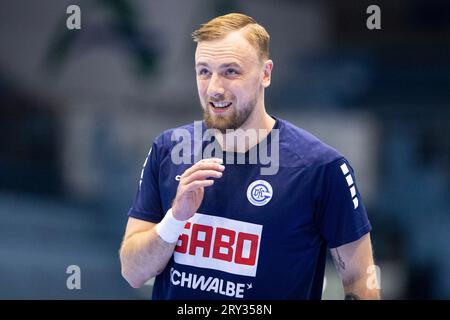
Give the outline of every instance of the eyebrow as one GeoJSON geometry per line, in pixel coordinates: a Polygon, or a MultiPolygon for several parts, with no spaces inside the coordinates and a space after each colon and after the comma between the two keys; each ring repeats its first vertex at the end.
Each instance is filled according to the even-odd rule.
{"type": "MultiPolygon", "coordinates": [[[[242,67],[238,64],[234,62],[230,62],[232,63],[227,63],[220,65],[219,69],[220,68],[224,68],[235,67],[240,68],[242,67]]],[[[203,62],[200,62],[196,64],[196,68],[197,67],[203,66],[208,67],[208,64],[203,62]]]]}

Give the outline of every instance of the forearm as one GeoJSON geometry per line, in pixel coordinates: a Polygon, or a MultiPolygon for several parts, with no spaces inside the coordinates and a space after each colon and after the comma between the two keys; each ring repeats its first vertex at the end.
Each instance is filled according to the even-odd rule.
{"type": "Polygon", "coordinates": [[[331,249],[331,253],[340,278],[341,278],[345,293],[345,295],[352,299],[380,299],[380,278],[379,269],[374,265],[374,261],[372,253],[372,248],[369,233],[356,241],[331,249]]]}
{"type": "Polygon", "coordinates": [[[352,283],[344,283],[343,286],[344,286],[345,298],[347,300],[380,300],[380,291],[378,286],[372,286],[370,282],[372,280],[364,276],[357,280],[352,283]]]}
{"type": "Polygon", "coordinates": [[[137,288],[143,285],[146,281],[162,272],[172,255],[175,247],[176,243],[170,244],[161,239],[156,232],[156,227],[151,229],[151,230],[134,234],[124,241],[121,248],[120,253],[122,272],[123,277],[129,282],[132,287],[137,288]]]}

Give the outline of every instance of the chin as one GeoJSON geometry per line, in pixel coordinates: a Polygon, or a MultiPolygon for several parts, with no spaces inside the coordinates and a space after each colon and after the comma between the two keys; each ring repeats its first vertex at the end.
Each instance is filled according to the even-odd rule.
{"type": "Polygon", "coordinates": [[[223,133],[225,133],[225,130],[230,129],[230,125],[228,121],[224,120],[221,121],[221,120],[214,119],[214,115],[213,117],[206,119],[205,120],[206,124],[209,129],[216,129],[222,132],[223,133]]]}

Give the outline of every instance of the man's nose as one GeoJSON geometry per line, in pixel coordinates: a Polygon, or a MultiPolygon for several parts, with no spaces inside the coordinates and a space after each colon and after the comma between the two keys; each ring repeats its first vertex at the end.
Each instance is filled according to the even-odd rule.
{"type": "Polygon", "coordinates": [[[213,74],[210,79],[207,91],[207,95],[212,98],[220,98],[224,93],[224,89],[223,84],[220,78],[217,74],[213,74]]]}

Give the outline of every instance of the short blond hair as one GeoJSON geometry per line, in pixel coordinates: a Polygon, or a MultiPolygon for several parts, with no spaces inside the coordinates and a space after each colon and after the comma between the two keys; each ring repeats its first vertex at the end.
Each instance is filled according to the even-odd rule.
{"type": "Polygon", "coordinates": [[[245,37],[250,44],[258,50],[260,59],[263,60],[269,58],[269,47],[270,37],[267,31],[252,18],[246,15],[238,13],[232,13],[220,16],[213,19],[204,24],[198,29],[193,32],[192,35],[194,42],[198,43],[204,41],[218,40],[223,38],[231,32],[246,28],[245,37]]]}

